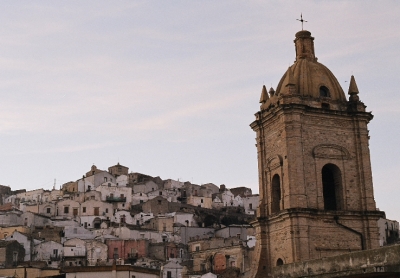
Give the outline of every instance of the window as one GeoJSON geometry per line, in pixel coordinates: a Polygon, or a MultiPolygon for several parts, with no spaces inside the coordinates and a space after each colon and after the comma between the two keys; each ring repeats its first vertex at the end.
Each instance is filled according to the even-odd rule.
{"type": "Polygon", "coordinates": [[[166,223],[163,223],[163,230],[165,233],[166,229],[166,223]]]}
{"type": "Polygon", "coordinates": [[[283,261],[280,257],[277,261],[276,265],[279,266],[283,265],[283,261]]]}
{"type": "Polygon", "coordinates": [[[47,208],[46,211],[47,213],[51,213],[51,208],[47,208]]]}
{"type": "Polygon", "coordinates": [[[64,208],[64,213],[67,214],[69,213],[69,208],[70,207],[66,206],[64,208]]]}
{"type": "Polygon", "coordinates": [[[82,210],[83,213],[86,213],[86,207],[83,207],[82,210]]]}
{"type": "Polygon", "coordinates": [[[18,252],[14,251],[13,254],[13,262],[16,264],[18,261],[18,252]]]}
{"type": "Polygon", "coordinates": [[[241,234],[239,232],[237,235],[237,238],[240,238],[241,236],[241,234]]]}
{"type": "Polygon", "coordinates": [[[140,204],[144,203],[143,202],[143,200],[140,200],[140,204]]]}
{"type": "Polygon", "coordinates": [[[203,203],[203,199],[201,199],[201,203],[203,203]]]}
{"type": "Polygon", "coordinates": [[[162,203],[162,201],[160,200],[158,200],[158,205],[161,205],[162,203]]]}
{"type": "Polygon", "coordinates": [[[159,191],[159,195],[161,196],[162,195],[162,191],[159,191]]]}
{"type": "Polygon", "coordinates": [[[108,213],[108,208],[107,209],[106,207],[105,212],[108,213]]]}
{"type": "Polygon", "coordinates": [[[107,182],[107,177],[104,177],[104,182],[107,182]]]}
{"type": "Polygon", "coordinates": [[[172,274],[171,271],[167,271],[167,278],[172,278],[172,274]]]}
{"type": "Polygon", "coordinates": [[[330,97],[330,93],[328,88],[324,86],[321,86],[320,89],[320,96],[323,97],[330,97]]]}
{"type": "Polygon", "coordinates": [[[326,164],[322,169],[322,181],[323,187],[324,209],[327,210],[338,210],[342,209],[342,184],[341,171],[336,165],[332,164],[326,164]]]}
{"type": "Polygon", "coordinates": [[[54,256],[58,256],[58,249],[53,249],[53,254],[54,256]]]}
{"type": "Polygon", "coordinates": [[[123,202],[122,207],[125,207],[125,203],[124,204],[123,202]]]}
{"type": "Polygon", "coordinates": [[[249,209],[252,210],[252,203],[249,204],[249,209]]]}
{"type": "Polygon", "coordinates": [[[195,250],[196,252],[200,251],[200,246],[196,245],[198,246],[195,246],[195,250]]]}
{"type": "Polygon", "coordinates": [[[73,216],[77,216],[78,214],[78,208],[73,208],[73,216]]]}
{"type": "Polygon", "coordinates": [[[278,174],[276,174],[273,176],[271,189],[272,190],[272,194],[271,213],[275,213],[279,211],[280,210],[281,194],[280,182],[280,178],[278,174]]]}
{"type": "Polygon", "coordinates": [[[95,196],[91,196],[91,200],[95,200],[95,196]]]}
{"type": "Polygon", "coordinates": [[[100,208],[96,207],[94,209],[94,215],[97,216],[99,215],[99,209],[100,208]]]}

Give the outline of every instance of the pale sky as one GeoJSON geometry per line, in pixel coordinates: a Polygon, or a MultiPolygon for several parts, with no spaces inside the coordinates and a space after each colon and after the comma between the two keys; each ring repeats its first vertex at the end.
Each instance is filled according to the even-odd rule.
{"type": "Polygon", "coordinates": [[[79,179],[93,164],[104,170],[118,162],[137,172],[201,184],[211,182],[217,185],[224,184],[229,188],[240,186],[252,187],[254,193],[258,193],[258,181],[255,134],[249,126],[259,108],[259,99],[262,85],[276,87],[281,77],[295,58],[293,39],[302,26],[297,20],[302,12],[306,22],[304,26],[315,38],[315,49],[317,58],[332,71],[347,93],[350,76],[354,73],[362,101],[375,116],[369,126],[371,138],[370,143],[376,203],[378,207],[386,212],[388,218],[398,220],[400,188],[397,174],[400,170],[400,107],[399,81],[400,67],[400,1],[127,1],[97,1],[1,1],[0,8],[0,183],[16,189],[52,188],[55,178],[57,187],[66,182],[79,179]]]}

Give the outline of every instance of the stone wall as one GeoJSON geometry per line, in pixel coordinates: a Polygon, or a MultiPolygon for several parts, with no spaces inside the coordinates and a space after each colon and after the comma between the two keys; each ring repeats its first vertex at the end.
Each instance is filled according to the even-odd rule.
{"type": "MultiPolygon", "coordinates": [[[[400,245],[394,245],[385,247],[363,251],[353,252],[336,256],[313,260],[300,262],[274,267],[272,270],[272,277],[280,278],[313,277],[329,278],[332,277],[346,277],[359,275],[357,277],[370,276],[374,277],[377,276],[388,277],[393,273],[400,274],[400,245]]],[[[393,277],[399,277],[397,276],[390,276],[393,277]]]]}

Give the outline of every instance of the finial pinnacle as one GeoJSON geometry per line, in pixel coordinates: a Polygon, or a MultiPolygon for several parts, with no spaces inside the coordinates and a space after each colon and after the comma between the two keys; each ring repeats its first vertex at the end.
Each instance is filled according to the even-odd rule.
{"type": "Polygon", "coordinates": [[[305,22],[309,22],[305,20],[302,18],[302,12],[301,15],[301,19],[295,19],[301,22],[302,26],[302,32],[303,30],[303,23],[305,22]]]}

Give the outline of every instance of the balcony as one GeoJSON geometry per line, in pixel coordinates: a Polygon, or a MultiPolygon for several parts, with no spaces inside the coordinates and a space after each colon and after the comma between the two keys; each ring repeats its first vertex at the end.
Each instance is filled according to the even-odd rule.
{"type": "Polygon", "coordinates": [[[50,255],[50,261],[60,261],[62,257],[60,256],[62,255],[50,255]]]}
{"type": "Polygon", "coordinates": [[[106,201],[109,202],[126,202],[126,197],[109,196],[106,196],[106,201]]]}

